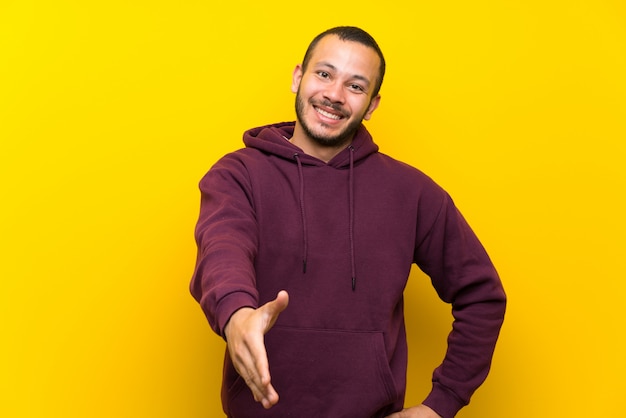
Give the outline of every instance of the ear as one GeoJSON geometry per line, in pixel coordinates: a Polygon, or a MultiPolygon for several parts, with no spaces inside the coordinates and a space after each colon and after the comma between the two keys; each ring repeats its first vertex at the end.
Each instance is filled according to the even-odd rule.
{"type": "Polygon", "coordinates": [[[298,64],[295,68],[293,72],[291,89],[292,93],[297,93],[303,74],[302,68],[301,64],[298,64]]]}
{"type": "Polygon", "coordinates": [[[377,108],[380,102],[381,98],[380,94],[377,95],[377,96],[372,99],[368,108],[368,109],[363,118],[366,120],[370,120],[371,117],[373,113],[377,108]]]}

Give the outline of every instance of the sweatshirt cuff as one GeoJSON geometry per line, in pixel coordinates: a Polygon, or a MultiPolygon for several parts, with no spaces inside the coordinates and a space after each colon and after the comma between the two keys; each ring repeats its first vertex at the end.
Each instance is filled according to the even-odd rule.
{"type": "Polygon", "coordinates": [[[215,330],[224,340],[225,338],[224,329],[233,314],[241,308],[248,307],[256,309],[258,304],[255,297],[245,292],[235,292],[223,297],[219,302],[216,309],[217,329],[215,330]]]}
{"type": "Polygon", "coordinates": [[[444,418],[452,418],[467,404],[462,401],[454,394],[449,390],[437,383],[433,383],[433,388],[428,396],[422,403],[432,409],[438,414],[444,418]]]}

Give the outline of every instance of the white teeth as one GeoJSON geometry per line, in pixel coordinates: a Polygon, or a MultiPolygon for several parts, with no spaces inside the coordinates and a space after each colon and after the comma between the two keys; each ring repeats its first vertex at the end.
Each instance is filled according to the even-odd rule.
{"type": "Polygon", "coordinates": [[[341,119],[341,116],[336,115],[325,111],[319,108],[315,108],[317,112],[326,117],[331,118],[337,120],[341,119]]]}

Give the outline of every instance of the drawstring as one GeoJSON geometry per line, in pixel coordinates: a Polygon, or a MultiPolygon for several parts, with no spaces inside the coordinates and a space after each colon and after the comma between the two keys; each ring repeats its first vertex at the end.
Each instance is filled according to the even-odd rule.
{"type": "Polygon", "coordinates": [[[298,153],[294,153],[293,157],[297,162],[299,177],[300,184],[299,199],[302,221],[303,235],[304,244],[303,249],[303,274],[306,273],[307,261],[308,245],[308,241],[306,223],[305,209],[304,204],[304,181],[301,162],[300,157],[298,153]]]}
{"type": "MultiPolygon", "coordinates": [[[[350,251],[351,273],[351,286],[353,291],[355,291],[356,285],[356,271],[355,260],[354,237],[354,152],[354,148],[350,144],[349,149],[350,164],[349,162],[349,231],[350,251]]],[[[308,252],[308,242],[307,227],[304,200],[304,181],[302,165],[299,154],[294,152],[293,157],[297,163],[299,179],[300,183],[299,198],[300,209],[302,221],[303,237],[303,273],[306,273],[308,252]]]]}
{"type": "Polygon", "coordinates": [[[355,255],[354,246],[354,180],[353,176],[354,162],[354,148],[351,144],[349,147],[350,152],[349,185],[349,232],[351,259],[351,272],[352,290],[355,291],[356,281],[355,255]]]}

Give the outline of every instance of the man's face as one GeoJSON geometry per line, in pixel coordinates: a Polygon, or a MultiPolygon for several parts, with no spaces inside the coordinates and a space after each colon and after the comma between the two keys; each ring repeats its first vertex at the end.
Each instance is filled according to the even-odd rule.
{"type": "Polygon", "coordinates": [[[296,111],[298,122],[304,134],[312,141],[321,146],[337,147],[351,141],[362,120],[368,120],[378,105],[381,96],[372,97],[379,72],[380,60],[376,52],[371,48],[356,42],[344,41],[334,34],[321,39],[314,49],[305,72],[301,66],[297,66],[293,76],[292,91],[296,94],[296,111]]]}

